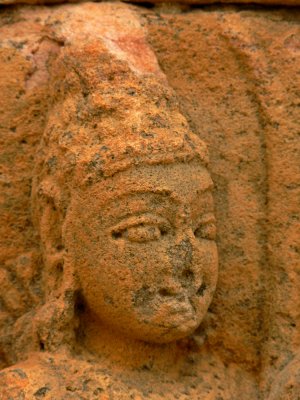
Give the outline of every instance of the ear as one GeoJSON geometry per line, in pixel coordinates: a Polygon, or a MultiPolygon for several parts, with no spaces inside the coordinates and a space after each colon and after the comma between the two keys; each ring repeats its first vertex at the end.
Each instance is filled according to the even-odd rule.
{"type": "Polygon", "coordinates": [[[39,203],[39,211],[37,216],[39,219],[38,223],[42,244],[47,253],[54,253],[62,250],[63,244],[62,246],[61,227],[62,223],[61,200],[61,192],[59,187],[54,183],[52,179],[46,179],[39,185],[38,192],[38,199],[36,199],[39,203]]]}
{"type": "Polygon", "coordinates": [[[51,291],[56,290],[60,287],[64,266],[64,245],[62,235],[62,227],[64,218],[61,191],[57,184],[53,180],[52,178],[47,178],[42,181],[36,191],[34,198],[36,212],[34,218],[39,230],[46,273],[45,276],[47,280],[47,286],[51,291]]]}

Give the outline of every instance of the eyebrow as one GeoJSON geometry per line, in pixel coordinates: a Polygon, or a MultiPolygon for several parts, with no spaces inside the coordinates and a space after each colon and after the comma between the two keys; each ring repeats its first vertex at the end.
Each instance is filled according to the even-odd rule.
{"type": "MultiPolygon", "coordinates": [[[[180,202],[179,198],[175,195],[173,191],[168,189],[162,189],[140,190],[135,190],[134,189],[127,191],[125,190],[120,194],[115,195],[111,197],[109,197],[109,199],[103,203],[103,205],[109,202],[120,199],[121,200],[125,197],[131,195],[131,196],[135,195],[150,194],[165,196],[175,203],[175,204],[179,204],[180,202]]],[[[200,190],[199,191],[199,196],[201,193],[201,195],[213,189],[214,185],[213,181],[210,179],[207,185],[207,186],[200,190]]]]}
{"type": "Polygon", "coordinates": [[[105,205],[110,202],[115,202],[113,201],[121,200],[127,196],[142,195],[147,195],[151,194],[156,195],[165,196],[169,199],[176,204],[178,204],[179,200],[173,194],[171,190],[159,189],[157,190],[140,190],[142,191],[137,190],[125,191],[120,194],[111,197],[110,196],[108,200],[103,203],[103,205],[105,205]]]}
{"type": "MultiPolygon", "coordinates": [[[[148,191],[143,190],[139,191],[130,191],[124,192],[116,196],[111,197],[103,203],[101,213],[107,213],[119,220],[126,218],[132,215],[138,216],[150,211],[149,209],[149,205],[146,204],[147,198],[143,199],[142,197],[137,198],[133,197],[136,195],[138,196],[143,195],[166,196],[163,198],[170,202],[169,204],[178,207],[180,203],[177,199],[172,196],[172,192],[167,190],[154,190],[148,191]],[[145,204],[144,208],[142,203],[140,206],[140,210],[130,210],[130,204],[126,210],[124,210],[123,205],[117,204],[116,205],[117,201],[123,201],[121,200],[129,202],[127,203],[133,202],[136,200],[144,200],[145,204]],[[126,198],[126,196],[131,196],[131,198],[126,198]]],[[[155,211],[157,213],[160,211],[153,205],[153,212],[155,211]]]]}

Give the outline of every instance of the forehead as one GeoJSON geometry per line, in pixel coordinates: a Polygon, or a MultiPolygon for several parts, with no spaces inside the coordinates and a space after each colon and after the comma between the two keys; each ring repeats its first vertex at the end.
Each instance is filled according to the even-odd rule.
{"type": "Polygon", "coordinates": [[[140,165],[118,173],[112,177],[106,179],[89,187],[78,189],[78,191],[74,190],[74,194],[78,193],[81,199],[88,198],[92,198],[103,204],[119,199],[129,197],[136,193],[155,193],[155,194],[168,197],[176,202],[188,201],[192,201],[195,196],[197,197],[203,193],[212,189],[213,185],[210,175],[206,168],[194,161],[195,162],[170,164],[148,165],[140,165]]]}
{"type": "Polygon", "coordinates": [[[100,215],[113,218],[126,215],[128,212],[133,213],[149,212],[168,213],[170,218],[180,210],[185,210],[192,216],[213,211],[211,191],[213,184],[207,169],[196,162],[183,163],[160,165],[142,165],[129,169],[88,187],[74,190],[72,198],[72,204],[82,218],[86,218],[92,220],[100,215]]]}

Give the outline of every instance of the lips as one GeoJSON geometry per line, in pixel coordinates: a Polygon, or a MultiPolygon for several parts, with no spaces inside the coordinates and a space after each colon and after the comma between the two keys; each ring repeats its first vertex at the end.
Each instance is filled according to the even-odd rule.
{"type": "Polygon", "coordinates": [[[206,290],[206,286],[202,283],[200,286],[192,287],[188,289],[183,287],[180,285],[166,285],[161,287],[157,290],[153,290],[153,288],[144,286],[136,293],[133,299],[135,305],[143,315],[153,316],[155,313],[159,313],[159,318],[163,318],[167,319],[171,316],[176,319],[176,315],[181,315],[188,319],[190,318],[194,319],[199,312],[199,306],[206,290]]]}
{"type": "Polygon", "coordinates": [[[191,303],[190,302],[186,304],[181,306],[176,305],[173,309],[173,307],[168,310],[169,311],[169,315],[183,315],[187,316],[187,314],[190,314],[190,317],[194,318],[195,311],[191,303]]]}
{"type": "Polygon", "coordinates": [[[187,314],[195,314],[196,310],[194,303],[191,298],[187,293],[183,293],[182,290],[179,292],[173,292],[164,287],[163,291],[161,288],[158,292],[161,304],[160,307],[166,308],[166,315],[187,314]]]}
{"type": "Polygon", "coordinates": [[[158,329],[157,333],[159,341],[165,342],[171,340],[176,340],[186,336],[195,330],[201,322],[205,310],[202,308],[200,298],[195,294],[199,288],[194,287],[192,295],[182,288],[176,291],[166,285],[153,293],[153,297],[149,303],[147,303],[147,308],[139,309],[141,313],[142,321],[146,322],[147,326],[151,325],[154,328],[158,329]]]}
{"type": "Polygon", "coordinates": [[[176,288],[169,286],[160,288],[157,293],[159,295],[155,298],[161,303],[159,307],[167,306],[167,310],[165,310],[166,316],[169,315],[175,316],[176,315],[186,315],[190,314],[190,318],[194,319],[195,315],[199,314],[199,307],[203,301],[207,290],[207,286],[203,281],[200,286],[187,290],[181,287],[180,286],[180,290],[177,286],[176,288]]]}

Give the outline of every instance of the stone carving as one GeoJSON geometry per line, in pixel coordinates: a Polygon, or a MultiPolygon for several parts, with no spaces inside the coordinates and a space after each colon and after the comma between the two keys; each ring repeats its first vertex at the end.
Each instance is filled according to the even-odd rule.
{"type": "Polygon", "coordinates": [[[297,399],[299,391],[298,266],[297,229],[299,164],[295,86],[297,41],[296,14],[290,11],[217,7],[183,12],[167,5],[155,10],[118,3],[86,3],[48,7],[2,8],[0,14],[0,111],[1,168],[0,187],[0,399],[122,399],[126,398],[235,399],[297,399]],[[214,213],[218,223],[219,278],[213,301],[207,310],[216,282],[217,268],[214,213]],[[212,182],[207,169],[207,149],[198,136],[209,145],[211,160],[209,166],[214,182],[214,212],[211,197],[212,182]]]}
{"type": "MultiPolygon", "coordinates": [[[[202,4],[204,5],[218,3],[218,0],[187,0],[179,2],[173,0],[168,3],[170,8],[170,4],[175,9],[186,9],[185,5],[193,5],[202,4]]],[[[266,5],[278,5],[299,6],[299,0],[285,0],[283,3],[283,0],[255,0],[250,3],[254,3],[266,5]]],[[[23,4],[42,4],[47,2],[41,0],[0,0],[0,5],[25,3],[23,4]]],[[[239,3],[246,4],[250,2],[249,0],[236,0],[232,1],[226,0],[222,0],[221,3],[239,3]]],[[[164,5],[164,2],[161,0],[154,0],[150,3],[161,5],[160,4],[164,5]]],[[[51,0],[47,3],[62,3],[65,1],[59,0],[51,0]]],[[[135,0],[134,3],[142,3],[142,0],[135,0]]],[[[68,2],[73,2],[75,1],[68,0],[68,2]]]]}
{"type": "MultiPolygon", "coordinates": [[[[44,300],[26,322],[27,329],[18,338],[18,343],[23,343],[29,329],[35,353],[27,362],[3,371],[2,379],[7,388],[3,398],[18,394],[31,398],[48,395],[52,398],[65,398],[69,391],[87,392],[85,398],[96,398],[103,391],[105,397],[112,390],[122,398],[128,390],[140,392],[139,386],[130,384],[140,370],[149,371],[151,385],[145,381],[143,391],[150,393],[158,371],[165,371],[167,379],[159,383],[162,397],[173,387],[170,377],[182,370],[190,356],[188,348],[193,340],[182,341],[192,335],[204,318],[216,287],[217,275],[217,250],[215,240],[216,230],[211,190],[213,185],[207,169],[208,158],[206,146],[190,129],[180,111],[175,97],[155,63],[144,66],[129,60],[120,60],[99,41],[96,46],[89,45],[65,51],[53,64],[50,85],[54,90],[44,134],[36,154],[36,166],[33,174],[32,205],[34,223],[39,233],[43,258],[44,300]],[[67,384],[74,376],[73,366],[86,377],[77,377],[77,390],[67,384]],[[104,380],[109,377],[111,382],[108,387],[104,380]],[[50,375],[54,365],[57,373],[50,375]]],[[[186,381],[179,390],[195,388],[198,377],[186,381]]]]}
{"type": "MultiPolygon", "coordinates": [[[[47,302],[53,303],[53,313],[65,303],[64,307],[72,308],[79,292],[89,316],[83,326],[98,326],[110,326],[115,330],[133,338],[145,341],[163,343],[182,338],[194,331],[204,317],[215,288],[217,273],[217,252],[215,242],[215,224],[211,194],[212,182],[207,170],[207,153],[205,145],[189,131],[188,125],[173,103],[172,94],[153,79],[141,86],[125,64],[121,63],[110,75],[111,80],[121,79],[121,73],[130,75],[130,86],[121,81],[106,97],[103,82],[93,82],[95,88],[88,89],[85,108],[80,116],[70,106],[71,96],[68,89],[54,104],[38,155],[38,165],[33,187],[33,200],[34,214],[43,246],[47,287],[47,302]],[[130,112],[124,115],[125,102],[130,112]],[[148,102],[148,114],[143,108],[148,102]],[[169,101],[171,106],[160,104],[169,101]]],[[[84,92],[76,95],[75,108],[84,98],[84,92]]],[[[71,66],[68,62],[64,83],[68,82],[71,66]]],[[[104,59],[100,68],[107,67],[104,59]]],[[[79,71],[79,79],[84,79],[79,71]]]]}

